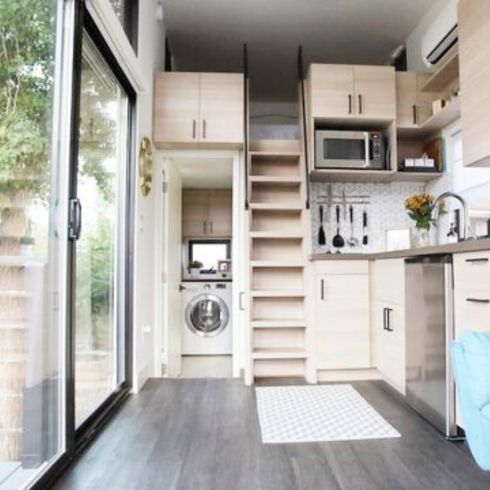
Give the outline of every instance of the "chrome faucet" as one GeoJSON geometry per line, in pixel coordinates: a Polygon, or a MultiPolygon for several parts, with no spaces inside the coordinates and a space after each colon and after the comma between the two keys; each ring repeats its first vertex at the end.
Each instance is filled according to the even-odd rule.
{"type": "Polygon", "coordinates": [[[452,197],[456,199],[460,202],[463,209],[463,214],[462,235],[463,241],[474,237],[471,228],[469,220],[469,211],[467,201],[460,195],[453,192],[449,191],[445,192],[436,198],[433,205],[433,213],[434,211],[433,219],[437,220],[439,216],[439,202],[447,198],[452,197]]]}

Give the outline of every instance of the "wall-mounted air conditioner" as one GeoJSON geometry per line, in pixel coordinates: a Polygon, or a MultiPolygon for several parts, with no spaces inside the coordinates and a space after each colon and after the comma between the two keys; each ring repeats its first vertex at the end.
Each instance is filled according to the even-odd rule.
{"type": "Polygon", "coordinates": [[[444,56],[458,41],[457,16],[457,0],[451,0],[438,15],[434,19],[424,36],[421,43],[422,53],[422,57],[427,66],[430,67],[438,63],[444,56]]]}

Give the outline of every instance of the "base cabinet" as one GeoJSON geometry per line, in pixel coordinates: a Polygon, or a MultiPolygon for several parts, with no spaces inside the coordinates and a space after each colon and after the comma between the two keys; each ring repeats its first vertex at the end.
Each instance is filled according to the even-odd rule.
{"type": "Polygon", "coordinates": [[[369,278],[368,273],[352,273],[344,274],[333,270],[329,273],[316,273],[315,278],[315,315],[317,338],[317,369],[362,369],[371,367],[371,355],[369,309],[369,278]]]}

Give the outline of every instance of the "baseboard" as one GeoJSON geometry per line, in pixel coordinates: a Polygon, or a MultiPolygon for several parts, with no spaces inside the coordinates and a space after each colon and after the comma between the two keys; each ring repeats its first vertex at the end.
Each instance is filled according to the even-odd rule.
{"type": "Polygon", "coordinates": [[[359,369],[337,370],[317,370],[317,382],[334,382],[355,381],[378,380],[382,380],[381,375],[377,369],[371,368],[373,369],[359,369]]]}

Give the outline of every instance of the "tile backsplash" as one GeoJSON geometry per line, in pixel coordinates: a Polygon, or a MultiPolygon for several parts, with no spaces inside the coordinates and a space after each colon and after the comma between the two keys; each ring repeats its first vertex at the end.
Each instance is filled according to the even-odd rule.
{"type": "Polygon", "coordinates": [[[353,202],[354,212],[354,237],[359,240],[360,245],[353,247],[347,245],[340,251],[344,253],[351,252],[377,252],[386,250],[386,230],[408,228],[412,228],[413,222],[407,215],[404,205],[405,198],[413,194],[423,192],[424,188],[423,184],[402,182],[384,184],[370,183],[331,183],[334,200],[334,204],[330,210],[330,221],[324,215],[324,227],[326,234],[327,246],[318,245],[318,233],[320,225],[319,212],[319,204],[324,206],[326,216],[327,192],[329,183],[316,183],[311,183],[311,191],[312,243],[313,253],[324,253],[329,250],[335,253],[336,249],[332,246],[332,240],[336,232],[335,204],[340,204],[341,211],[340,232],[345,240],[351,236],[351,231],[348,210],[349,203],[353,202]],[[365,209],[368,215],[368,245],[362,246],[362,214],[365,209]],[[342,194],[345,190],[347,205],[346,220],[343,216],[342,194]],[[360,203],[365,200],[366,204],[360,203]]]}

